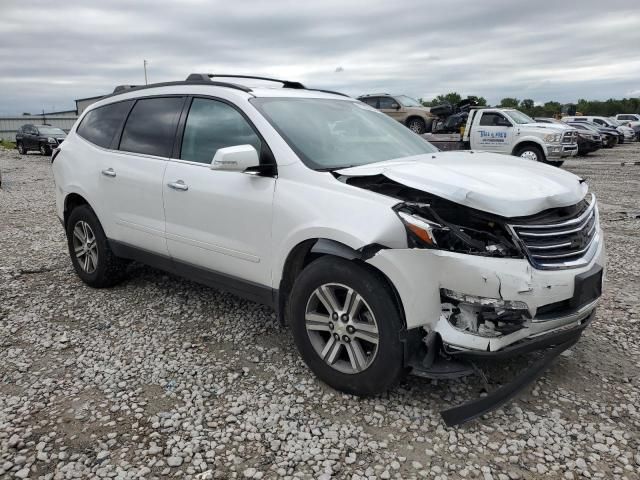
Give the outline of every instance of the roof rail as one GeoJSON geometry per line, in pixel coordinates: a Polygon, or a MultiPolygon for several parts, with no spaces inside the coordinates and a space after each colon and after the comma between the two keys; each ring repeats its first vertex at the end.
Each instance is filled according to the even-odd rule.
{"type": "Polygon", "coordinates": [[[137,85],[118,85],[118,87],[117,85],[112,93],[114,94],[117,93],[125,92],[124,91],[132,89],[137,87],[137,85]]]}
{"type": "Polygon", "coordinates": [[[299,82],[258,76],[226,74],[212,74],[192,73],[187,77],[187,81],[205,81],[210,80],[215,77],[229,78],[252,79],[281,83],[283,88],[302,89],[307,89],[304,85],[299,82]]]}

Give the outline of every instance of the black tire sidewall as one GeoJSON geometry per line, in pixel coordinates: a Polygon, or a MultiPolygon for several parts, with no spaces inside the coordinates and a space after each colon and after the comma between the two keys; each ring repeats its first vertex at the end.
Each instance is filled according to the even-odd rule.
{"type": "Polygon", "coordinates": [[[355,395],[372,395],[384,392],[398,382],[404,372],[403,365],[403,347],[400,337],[403,325],[391,291],[384,281],[365,267],[340,258],[326,256],[312,262],[298,277],[291,293],[289,315],[294,341],[305,363],[323,382],[338,390],[355,395]],[[349,286],[359,293],[370,307],[376,319],[379,333],[378,351],[372,364],[365,371],[355,374],[345,374],[334,369],[325,363],[316,352],[307,334],[304,318],[308,300],[313,291],[321,285],[327,283],[339,283],[349,286]]]}
{"type": "Polygon", "coordinates": [[[73,209],[69,216],[66,227],[67,239],[69,253],[74,269],[79,277],[87,284],[94,287],[101,287],[104,283],[104,279],[107,274],[107,259],[109,248],[105,234],[96,215],[88,205],[82,205],[73,209]],[[94,272],[90,273],[85,272],[80,265],[74,251],[73,242],[73,230],[76,224],[81,220],[86,222],[92,230],[95,236],[98,249],[98,265],[94,272]]]}
{"type": "Polygon", "coordinates": [[[50,155],[50,150],[48,145],[42,144],[41,144],[39,148],[41,155],[45,156],[50,155]]]}
{"type": "Polygon", "coordinates": [[[24,146],[23,142],[18,142],[17,147],[19,154],[23,155],[27,153],[27,151],[25,147],[24,146]]]}

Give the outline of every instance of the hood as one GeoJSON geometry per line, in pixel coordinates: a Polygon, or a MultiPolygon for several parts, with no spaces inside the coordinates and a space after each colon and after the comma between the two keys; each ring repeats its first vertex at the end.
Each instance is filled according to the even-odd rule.
{"type": "Polygon", "coordinates": [[[579,177],[555,167],[506,155],[483,152],[465,151],[461,152],[441,152],[343,169],[335,172],[342,176],[351,177],[382,175],[394,181],[415,189],[430,193],[463,205],[505,217],[515,217],[531,215],[550,208],[573,205],[583,199],[587,192],[588,187],[579,177]]]}

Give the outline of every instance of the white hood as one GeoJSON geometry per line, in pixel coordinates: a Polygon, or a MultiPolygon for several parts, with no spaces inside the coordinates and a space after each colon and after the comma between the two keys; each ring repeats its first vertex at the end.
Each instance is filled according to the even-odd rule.
{"type": "Polygon", "coordinates": [[[382,175],[401,184],[480,210],[506,217],[516,217],[534,214],[550,208],[576,204],[585,197],[588,187],[579,177],[558,168],[508,155],[466,151],[462,152],[441,152],[343,169],[336,172],[341,175],[351,177],[382,175]]]}

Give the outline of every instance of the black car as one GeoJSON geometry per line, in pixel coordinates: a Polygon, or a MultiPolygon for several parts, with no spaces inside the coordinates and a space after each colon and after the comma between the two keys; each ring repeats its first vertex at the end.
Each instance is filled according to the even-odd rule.
{"type": "Polygon", "coordinates": [[[51,155],[52,149],[57,147],[66,137],[65,132],[60,128],[49,125],[39,125],[27,124],[20,127],[16,135],[16,147],[20,154],[26,154],[30,151],[35,150],[39,151],[43,155],[51,155]]]}
{"type": "Polygon", "coordinates": [[[583,156],[589,153],[599,150],[603,145],[603,137],[598,130],[587,125],[582,124],[579,122],[566,122],[571,126],[578,130],[578,155],[583,156]]]}
{"type": "Polygon", "coordinates": [[[577,129],[578,133],[577,143],[578,145],[578,155],[583,156],[600,149],[603,145],[603,137],[599,132],[586,125],[582,122],[563,122],[557,119],[549,117],[538,117],[534,119],[539,123],[552,123],[567,124],[577,129]]]}
{"type": "Polygon", "coordinates": [[[602,146],[605,148],[611,148],[620,142],[620,138],[623,135],[615,129],[607,127],[602,127],[601,125],[590,122],[579,121],[581,122],[568,122],[566,123],[581,131],[594,131],[601,135],[602,141],[602,146]]]}

